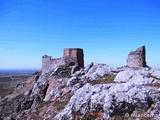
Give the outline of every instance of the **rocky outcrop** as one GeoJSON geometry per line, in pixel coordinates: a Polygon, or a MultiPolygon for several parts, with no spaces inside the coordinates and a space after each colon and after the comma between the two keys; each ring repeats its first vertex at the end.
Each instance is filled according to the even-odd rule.
{"type": "Polygon", "coordinates": [[[25,81],[24,84],[20,84],[16,89],[16,99],[12,96],[0,100],[0,106],[4,104],[8,104],[7,107],[0,107],[0,114],[8,110],[8,107],[12,106],[12,109],[7,113],[1,114],[2,118],[9,115],[14,112],[13,117],[17,119],[17,120],[22,118],[27,119],[38,119],[69,120],[78,119],[83,116],[93,115],[98,114],[95,118],[99,117],[105,120],[111,119],[115,116],[124,116],[126,113],[130,115],[136,111],[146,113],[153,114],[157,115],[156,119],[160,119],[158,115],[160,115],[160,70],[147,67],[143,67],[146,65],[145,60],[145,47],[143,46],[135,51],[130,53],[128,59],[127,59],[129,67],[114,68],[114,69],[105,64],[101,64],[92,62],[85,68],[83,68],[83,60],[78,61],[77,55],[80,54],[81,58],[83,58],[83,51],[76,49],[66,49],[64,52],[64,57],[56,59],[53,59],[49,56],[44,56],[43,59],[42,70],[32,75],[32,79],[25,81]],[[7,103],[4,101],[10,98],[13,98],[16,103],[12,101],[7,103]],[[20,94],[18,96],[18,90],[20,94]],[[77,51],[81,51],[80,53],[77,51]]]}
{"type": "Polygon", "coordinates": [[[106,75],[109,75],[111,73],[111,69],[108,65],[104,64],[100,64],[91,62],[86,68],[84,71],[85,71],[85,77],[90,80],[92,81],[93,80],[97,80],[101,78],[106,75]]]}
{"type": "MultiPolygon", "coordinates": [[[[132,84],[128,84],[124,83],[120,84],[102,84],[92,85],[87,83],[81,88],[77,90],[71,98],[68,104],[63,111],[56,115],[54,119],[52,120],[57,120],[61,119],[61,120],[65,119],[70,120],[74,119],[75,115],[85,115],[89,113],[99,112],[101,111],[103,115],[103,119],[104,119],[108,120],[111,116],[115,115],[119,115],[123,116],[126,113],[130,114],[134,111],[136,110],[145,111],[149,108],[150,108],[154,101],[155,102],[156,102],[160,100],[160,98],[157,98],[155,94],[159,94],[160,90],[158,90],[154,88],[150,88],[139,86],[132,84]]],[[[160,109],[160,108],[156,108],[156,109],[160,109]]]]}
{"type": "Polygon", "coordinates": [[[109,66],[105,64],[101,64],[93,62],[89,63],[91,64],[88,64],[86,68],[76,72],[73,75],[72,73],[72,77],[68,80],[67,85],[68,86],[72,86],[76,84],[80,84],[77,86],[81,86],[86,83],[90,81],[97,81],[101,79],[103,79],[103,77],[111,74],[115,74],[112,71],[112,70],[109,66]]]}
{"type": "Polygon", "coordinates": [[[111,117],[115,115],[125,116],[123,115],[125,114],[131,114],[135,111],[148,112],[151,114],[160,114],[160,111],[159,113],[160,107],[158,101],[160,100],[159,93],[160,95],[160,90],[153,86],[156,85],[160,84],[160,70],[156,69],[147,68],[142,68],[136,69],[132,68],[114,69],[109,68],[107,65],[104,64],[90,63],[84,70],[78,71],[74,74],[72,78],[68,80],[67,85],[68,86],[72,86],[73,95],[70,100],[68,104],[63,111],[56,115],[53,120],[66,119],[70,120],[75,119],[75,116],[78,115],[82,116],[90,113],[101,112],[103,117],[103,119],[107,120],[111,117]],[[103,77],[110,74],[116,74],[115,71],[119,72],[116,76],[113,83],[103,84],[99,84],[93,85],[86,82],[92,81],[99,80],[103,77]],[[141,86],[143,85],[148,85],[146,86],[141,86]],[[88,77],[88,76],[92,76],[93,77],[88,77]],[[152,109],[148,109],[152,107],[152,109]],[[96,74],[101,74],[99,75],[96,74]]]}
{"type": "Polygon", "coordinates": [[[149,85],[160,84],[160,71],[157,69],[146,68],[148,67],[144,68],[140,68],[136,70],[131,68],[125,70],[118,73],[115,78],[114,81],[118,83],[133,83],[139,85],[149,85]]]}
{"type": "MultiPolygon", "coordinates": [[[[35,74],[34,75],[35,82],[28,91],[27,90],[24,94],[23,100],[20,101],[18,106],[19,111],[22,110],[26,110],[36,106],[40,104],[45,100],[43,99],[48,99],[48,97],[46,96],[53,95],[54,97],[54,94],[51,94],[54,90],[56,95],[57,92],[60,93],[61,89],[65,87],[67,82],[71,75],[73,71],[77,70],[78,65],[77,61],[73,58],[69,57],[66,56],[66,57],[61,58],[61,60],[55,64],[50,64],[50,61],[46,62],[41,71],[35,74]]],[[[19,90],[27,85],[27,82],[25,86],[25,83],[23,86],[21,85],[20,84],[18,88],[15,89],[19,90]]],[[[54,101],[54,98],[53,99],[54,101]]]]}
{"type": "Polygon", "coordinates": [[[16,120],[14,118],[8,117],[0,117],[0,120],[16,120]]]}
{"type": "MultiPolygon", "coordinates": [[[[103,79],[104,76],[112,74],[111,69],[108,65],[104,64],[100,64],[92,62],[84,69],[81,69],[70,76],[73,76],[69,79],[65,81],[67,83],[62,85],[64,86],[61,88],[62,87],[58,87],[54,90],[52,86],[52,90],[49,92],[47,94],[44,100],[45,101],[53,100],[51,101],[53,101],[59,97],[60,97],[59,92],[57,91],[61,91],[61,94],[65,94],[66,92],[71,90],[73,94],[77,89],[78,89],[82,87],[82,86],[88,82],[93,81],[98,81],[99,79],[103,79]]],[[[58,86],[56,80],[55,80],[54,84],[56,84],[58,86]]],[[[63,78],[61,82],[64,81],[63,78]]],[[[51,86],[51,84],[48,85],[51,86]]]]}
{"type": "MultiPolygon", "coordinates": [[[[79,116],[84,116],[89,115],[100,114],[101,119],[107,120],[115,116],[124,116],[126,113],[130,115],[136,111],[152,114],[160,114],[160,89],[155,86],[160,84],[160,70],[156,69],[152,69],[147,67],[133,68],[110,68],[108,65],[91,62],[85,69],[82,68],[78,71],[68,77],[64,74],[68,69],[63,65],[48,66],[48,68],[42,70],[34,75],[35,81],[34,85],[31,89],[27,91],[20,97],[18,106],[14,107],[16,112],[16,119],[20,119],[24,117],[24,115],[26,119],[32,119],[31,114],[35,114],[33,116],[37,114],[38,109],[40,113],[35,118],[42,119],[65,120],[70,120],[75,119],[79,116]],[[114,81],[110,81],[108,84],[103,82],[107,81],[106,77],[111,75],[115,75],[114,81]],[[54,107],[58,104],[62,112],[57,112],[54,107]],[[65,102],[63,110],[61,107],[65,102]],[[103,81],[102,83],[97,81],[103,81]],[[96,82],[93,85],[92,82],[96,82]],[[41,113],[43,109],[43,114],[41,113]]],[[[30,83],[26,82],[23,87],[30,83]]],[[[21,89],[21,84],[17,90],[21,89]]]]}
{"type": "Polygon", "coordinates": [[[136,50],[129,53],[127,60],[127,65],[130,67],[146,67],[146,63],[145,52],[145,46],[143,46],[141,47],[136,50]]]}
{"type": "MultiPolygon", "coordinates": [[[[71,73],[77,66],[78,68],[78,64],[74,58],[68,57],[64,57],[63,56],[62,61],[66,61],[64,62],[59,62],[56,64],[51,64],[46,67],[45,66],[42,70],[42,72],[39,78],[34,86],[32,90],[31,97],[34,97],[34,99],[33,103],[35,103],[35,105],[44,99],[46,95],[46,93],[50,93],[46,91],[48,90],[46,89],[50,88],[51,85],[50,85],[52,82],[51,83],[52,79],[54,84],[58,83],[57,82],[59,77],[60,78],[63,78],[68,77],[73,73],[71,73]],[[73,65],[72,67],[72,63],[74,63],[73,65]],[[53,79],[55,78],[57,78],[57,79],[53,79]]],[[[61,85],[59,84],[60,85],[57,84],[59,86],[54,86],[52,89],[52,91],[56,89],[56,87],[58,87],[61,85]]]]}

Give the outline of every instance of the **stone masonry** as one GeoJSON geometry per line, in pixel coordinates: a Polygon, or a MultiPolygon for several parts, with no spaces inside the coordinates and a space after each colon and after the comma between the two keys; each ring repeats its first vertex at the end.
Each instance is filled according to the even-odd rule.
{"type": "Polygon", "coordinates": [[[136,50],[129,53],[127,60],[127,65],[130,67],[136,67],[134,68],[139,67],[146,67],[145,51],[145,46],[143,46],[141,47],[136,50]]]}
{"type": "Polygon", "coordinates": [[[84,58],[83,49],[77,48],[66,48],[64,49],[64,53],[63,57],[59,58],[53,58],[50,56],[46,55],[42,56],[42,68],[46,68],[46,70],[49,66],[60,65],[73,66],[77,64],[78,67],[80,67],[84,68],[84,60],[83,60],[84,58]]]}
{"type": "Polygon", "coordinates": [[[84,58],[83,49],[79,48],[65,48],[64,51],[64,58],[66,56],[70,57],[75,58],[78,63],[79,66],[83,68],[84,66],[84,60],[83,56],[84,58]]]}

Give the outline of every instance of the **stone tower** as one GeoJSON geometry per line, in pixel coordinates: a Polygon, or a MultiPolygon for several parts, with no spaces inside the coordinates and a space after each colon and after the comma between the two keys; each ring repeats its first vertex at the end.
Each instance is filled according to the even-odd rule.
{"type": "Polygon", "coordinates": [[[136,50],[129,53],[127,60],[127,65],[130,67],[146,67],[146,63],[145,52],[145,46],[143,46],[141,47],[136,50]]]}
{"type": "Polygon", "coordinates": [[[64,51],[64,57],[70,57],[75,58],[78,63],[79,66],[83,68],[84,68],[84,61],[83,56],[84,58],[83,49],[79,48],[65,48],[64,51]]]}

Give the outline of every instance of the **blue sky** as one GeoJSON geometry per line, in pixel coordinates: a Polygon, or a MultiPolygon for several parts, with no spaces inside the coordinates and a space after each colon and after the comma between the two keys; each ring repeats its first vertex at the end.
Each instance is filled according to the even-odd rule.
{"type": "Polygon", "coordinates": [[[0,68],[41,68],[41,57],[45,54],[51,55],[54,58],[63,57],[63,48],[83,48],[84,51],[85,65],[92,61],[100,63],[105,63],[112,67],[121,66],[126,65],[126,59],[130,51],[132,51],[141,46],[146,45],[146,61],[149,66],[160,68],[160,5],[159,1],[151,0],[0,0],[0,68]]]}

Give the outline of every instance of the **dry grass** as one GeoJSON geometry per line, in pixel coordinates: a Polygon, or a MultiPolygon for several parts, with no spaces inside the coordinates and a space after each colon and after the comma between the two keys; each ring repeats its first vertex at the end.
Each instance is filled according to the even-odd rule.
{"type": "Polygon", "coordinates": [[[12,93],[15,87],[8,87],[4,88],[0,88],[0,97],[2,97],[7,95],[11,93],[12,93]]]}
{"type": "MultiPolygon", "coordinates": [[[[156,87],[160,88],[160,83],[157,83],[153,84],[146,84],[142,86],[149,86],[156,87]]],[[[147,76],[147,77],[155,79],[160,80],[160,78],[158,78],[155,76],[153,76],[150,72],[147,76]]]]}
{"type": "Polygon", "coordinates": [[[57,108],[57,110],[61,110],[65,108],[65,107],[68,103],[68,100],[63,101],[62,102],[60,101],[56,101],[55,104],[57,108]]]}
{"type": "Polygon", "coordinates": [[[114,79],[116,75],[115,74],[111,74],[109,75],[108,75],[104,77],[103,78],[98,80],[89,81],[87,82],[93,85],[98,84],[104,84],[111,83],[115,83],[114,80],[114,79]]]}
{"type": "Polygon", "coordinates": [[[160,78],[158,78],[155,76],[153,76],[150,72],[147,76],[147,77],[152,78],[159,80],[160,80],[160,78]]]}
{"type": "Polygon", "coordinates": [[[103,118],[103,114],[105,113],[101,112],[92,112],[94,113],[89,113],[83,116],[75,115],[74,119],[72,120],[101,120],[103,118]]]}
{"type": "Polygon", "coordinates": [[[160,83],[156,83],[154,84],[145,84],[141,86],[148,86],[160,88],[160,83]]]}

